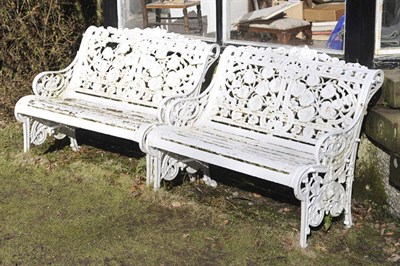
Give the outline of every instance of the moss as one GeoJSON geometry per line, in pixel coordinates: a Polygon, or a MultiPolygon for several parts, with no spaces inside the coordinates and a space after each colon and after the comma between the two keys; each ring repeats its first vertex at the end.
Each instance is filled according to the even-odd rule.
{"type": "Polygon", "coordinates": [[[387,195],[384,188],[383,179],[385,174],[382,170],[384,166],[382,164],[383,159],[382,156],[383,156],[375,146],[364,138],[360,146],[359,154],[358,155],[359,157],[356,163],[356,168],[354,181],[353,188],[353,198],[362,201],[368,200],[377,203],[375,204],[386,205],[387,203],[387,195]]]}

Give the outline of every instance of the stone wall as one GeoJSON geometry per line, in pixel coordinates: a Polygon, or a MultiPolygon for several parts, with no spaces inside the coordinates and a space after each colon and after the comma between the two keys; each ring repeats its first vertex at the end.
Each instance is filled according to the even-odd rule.
{"type": "Polygon", "coordinates": [[[390,156],[389,154],[372,142],[364,134],[361,138],[356,165],[355,177],[353,189],[353,197],[358,200],[371,200],[378,204],[387,204],[391,212],[396,216],[400,218],[400,191],[389,184],[390,156]]]}

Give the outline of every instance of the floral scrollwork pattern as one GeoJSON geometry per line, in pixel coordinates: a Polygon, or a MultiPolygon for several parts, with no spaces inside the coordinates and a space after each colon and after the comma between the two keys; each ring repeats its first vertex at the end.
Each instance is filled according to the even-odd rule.
{"type": "Polygon", "coordinates": [[[136,29],[119,31],[104,29],[96,29],[95,35],[86,34],[87,48],[76,63],[79,73],[75,73],[70,86],[78,92],[130,103],[135,103],[156,108],[160,106],[161,102],[170,96],[197,93],[200,88],[199,83],[204,74],[204,70],[215,60],[219,53],[219,49],[214,45],[210,45],[199,40],[190,40],[182,36],[155,29],[153,31],[136,29]]]}
{"type": "Polygon", "coordinates": [[[161,179],[163,179],[169,181],[173,180],[177,175],[179,172],[180,168],[180,164],[178,160],[172,157],[168,154],[164,154],[162,155],[161,166],[161,175],[162,173],[161,179]]]}
{"type": "Polygon", "coordinates": [[[338,216],[346,209],[349,199],[346,189],[347,181],[347,171],[343,168],[333,172],[331,171],[318,171],[312,168],[305,171],[299,181],[298,185],[295,189],[295,194],[298,199],[302,201],[302,237],[305,242],[305,237],[310,231],[310,226],[316,227],[321,224],[326,213],[334,216],[338,216]]]}
{"type": "Polygon", "coordinates": [[[319,146],[318,157],[317,161],[323,164],[336,164],[334,165],[342,164],[352,151],[355,144],[355,130],[352,131],[345,134],[335,134],[328,137],[323,140],[319,146]]]}
{"type": "Polygon", "coordinates": [[[289,50],[282,48],[258,48],[247,47],[232,49],[232,58],[227,57],[220,60],[225,60],[218,83],[219,89],[217,97],[212,99],[213,105],[212,120],[217,123],[235,125],[240,128],[273,134],[286,138],[292,138],[307,143],[316,144],[320,137],[329,132],[344,130],[353,125],[363,112],[364,103],[368,96],[371,76],[366,68],[356,64],[347,64],[339,59],[304,48],[294,48],[289,50]]]}
{"type": "Polygon", "coordinates": [[[171,125],[180,126],[188,126],[195,122],[202,113],[207,102],[208,98],[208,94],[206,94],[202,97],[197,97],[190,99],[182,99],[171,103],[169,107],[167,107],[167,111],[165,116],[167,119],[167,123],[171,125]]]}
{"type": "Polygon", "coordinates": [[[36,95],[47,97],[56,97],[62,93],[65,90],[69,83],[72,75],[72,70],[60,72],[45,72],[37,76],[35,80],[33,88],[36,95]]]}
{"type": "Polygon", "coordinates": [[[39,145],[44,143],[49,134],[48,126],[45,125],[37,121],[32,122],[32,126],[30,132],[30,142],[35,145],[39,145]]]}

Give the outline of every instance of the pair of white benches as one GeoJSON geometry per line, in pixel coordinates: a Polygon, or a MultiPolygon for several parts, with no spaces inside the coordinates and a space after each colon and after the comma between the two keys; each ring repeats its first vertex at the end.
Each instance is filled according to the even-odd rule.
{"type": "Polygon", "coordinates": [[[73,63],[64,70],[56,72],[44,72],[36,77],[33,84],[35,95],[25,96],[15,105],[16,118],[24,124],[24,150],[28,151],[31,143],[40,145],[49,134],[59,138],[69,136],[74,149],[78,148],[74,133],[76,127],[136,141],[147,155],[147,182],[158,188],[162,179],[172,180],[181,169],[193,173],[200,170],[208,177],[208,164],[213,164],[293,188],[294,194],[301,202],[301,218],[300,245],[306,248],[306,242],[311,226],[319,226],[326,213],[336,217],[344,211],[346,225],[351,226],[351,196],[354,168],[360,132],[367,105],[372,96],[381,86],[383,79],[382,71],[368,69],[357,64],[351,64],[307,48],[282,48],[226,47],[219,58],[219,46],[200,41],[192,40],[156,29],[136,30],[121,30],[90,27],[84,35],[80,49],[73,63]],[[200,94],[201,86],[207,70],[218,57],[219,62],[210,85],[200,94]]]}

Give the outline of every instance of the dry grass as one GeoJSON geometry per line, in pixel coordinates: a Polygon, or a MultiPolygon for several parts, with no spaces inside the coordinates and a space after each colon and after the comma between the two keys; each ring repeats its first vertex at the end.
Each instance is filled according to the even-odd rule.
{"type": "Polygon", "coordinates": [[[0,160],[0,265],[19,264],[39,265],[46,264],[73,264],[96,265],[100,264],[149,265],[326,265],[327,261],[332,265],[392,265],[400,251],[400,224],[377,205],[354,203],[354,218],[356,226],[346,229],[341,218],[334,220],[329,231],[320,228],[311,232],[308,249],[302,250],[298,245],[299,233],[300,207],[293,199],[280,195],[279,188],[267,189],[271,184],[253,181],[247,187],[238,185],[249,178],[222,169],[212,168],[212,176],[220,181],[216,190],[206,186],[200,181],[196,182],[183,181],[155,192],[144,185],[144,161],[135,144],[85,133],[79,135],[83,150],[77,153],[70,150],[66,142],[49,140],[42,146],[34,147],[29,154],[22,154],[22,135],[20,124],[8,123],[0,132],[0,145],[2,149],[0,160]],[[107,152],[105,143],[114,144],[107,152]]]}

